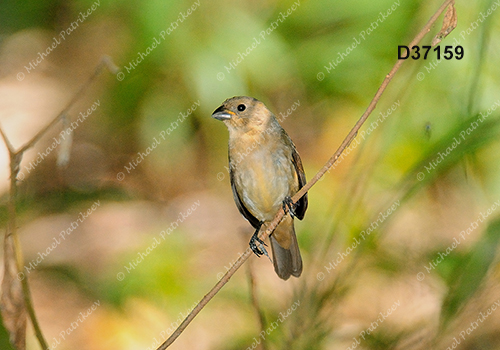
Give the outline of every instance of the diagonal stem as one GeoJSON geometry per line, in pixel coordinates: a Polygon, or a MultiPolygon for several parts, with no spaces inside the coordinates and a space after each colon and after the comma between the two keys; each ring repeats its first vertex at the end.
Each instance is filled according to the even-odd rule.
{"type": "Polygon", "coordinates": [[[36,144],[42,136],[62,119],[64,115],[66,115],[70,109],[81,96],[89,87],[93,82],[100,74],[103,68],[106,67],[113,73],[116,69],[116,68],[112,62],[110,57],[104,55],[101,59],[94,72],[90,77],[80,88],[59,114],[48,124],[43,128],[30,140],[18,150],[14,153],[21,154],[36,144]]]}
{"type": "MultiPolygon", "coordinates": [[[[344,140],[337,150],[320,171],[303,187],[291,198],[295,204],[312,186],[316,184],[319,180],[334,164],[345,149],[357,135],[358,131],[375,108],[383,93],[394,76],[404,62],[404,60],[398,60],[391,70],[386,76],[366,110],[344,140]]],[[[232,276],[248,258],[251,254],[251,249],[247,248],[244,253],[200,302],[196,306],[173,333],[157,350],[164,350],[173,343],[195,317],[203,308],[229,280],[232,276]]],[[[430,19],[408,46],[411,47],[415,45],[430,31],[431,27],[437,20],[441,13],[455,0],[446,0],[430,19]]],[[[280,222],[284,215],[283,209],[280,209],[271,223],[268,226],[266,231],[261,229],[259,237],[263,240],[269,236],[280,222]]]]}

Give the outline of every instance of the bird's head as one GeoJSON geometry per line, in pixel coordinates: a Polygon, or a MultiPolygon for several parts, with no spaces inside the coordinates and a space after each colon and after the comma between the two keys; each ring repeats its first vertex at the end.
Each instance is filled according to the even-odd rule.
{"type": "Polygon", "coordinates": [[[224,122],[228,128],[230,133],[234,135],[250,133],[260,133],[269,127],[273,115],[265,105],[260,101],[254,98],[245,96],[239,96],[230,98],[223,102],[222,105],[213,112],[212,117],[224,122]]]}

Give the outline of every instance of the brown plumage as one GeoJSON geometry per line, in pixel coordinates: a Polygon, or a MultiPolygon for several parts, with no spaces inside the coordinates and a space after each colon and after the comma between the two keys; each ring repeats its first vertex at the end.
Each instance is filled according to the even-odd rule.
{"type": "MultiPolygon", "coordinates": [[[[252,225],[257,230],[249,244],[257,255],[263,254],[264,247],[260,244],[260,248],[254,243],[259,241],[256,235],[262,225],[268,225],[280,208],[286,205],[290,208],[290,199],[306,182],[305,175],[301,161],[293,142],[272,113],[262,102],[250,97],[241,96],[228,99],[213,113],[213,117],[224,122],[229,131],[229,162],[231,185],[235,202],[240,212],[252,225]]],[[[302,271],[302,261],[294,229],[293,217],[288,211],[270,237],[274,268],[279,277],[286,280],[292,275],[298,278],[302,271]]],[[[308,205],[306,193],[292,209],[294,216],[302,220],[308,205]]]]}

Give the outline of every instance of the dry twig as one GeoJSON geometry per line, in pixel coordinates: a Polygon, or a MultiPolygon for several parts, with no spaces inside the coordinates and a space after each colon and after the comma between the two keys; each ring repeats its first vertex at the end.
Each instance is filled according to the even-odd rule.
{"type": "Polygon", "coordinates": [[[8,209],[9,219],[4,241],[4,277],[2,283],[2,296],[1,301],[5,324],[10,334],[11,341],[18,350],[25,349],[26,323],[26,310],[34,327],[36,336],[42,349],[43,350],[49,349],[36,317],[33,305],[27,277],[23,275],[24,262],[19,237],[17,233],[16,216],[17,177],[20,169],[20,164],[25,151],[34,146],[40,139],[44,135],[63,118],[74,104],[88,88],[106,66],[112,72],[117,72],[116,68],[109,57],[105,56],[97,66],[93,74],[80,88],[62,111],[48,124],[23,146],[16,151],[0,126],[0,133],[8,150],[10,165],[10,183],[8,209]]]}

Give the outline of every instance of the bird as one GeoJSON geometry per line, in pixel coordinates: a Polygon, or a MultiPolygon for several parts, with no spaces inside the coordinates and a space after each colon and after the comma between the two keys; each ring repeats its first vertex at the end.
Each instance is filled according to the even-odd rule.
{"type": "Polygon", "coordinates": [[[244,96],[236,96],[226,100],[213,112],[212,117],[223,122],[229,131],[228,154],[230,179],[234,200],[239,211],[256,230],[249,242],[250,247],[257,256],[268,255],[262,241],[257,235],[262,226],[267,227],[281,207],[286,214],[269,237],[270,241],[275,272],[281,279],[286,280],[291,276],[298,277],[302,274],[303,265],[294,227],[294,217],[303,220],[308,204],[307,192],[294,205],[291,199],[307,182],[301,159],[294,144],[273,113],[260,101],[252,97],[244,96]]]}

